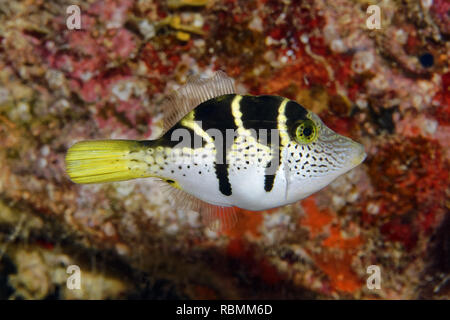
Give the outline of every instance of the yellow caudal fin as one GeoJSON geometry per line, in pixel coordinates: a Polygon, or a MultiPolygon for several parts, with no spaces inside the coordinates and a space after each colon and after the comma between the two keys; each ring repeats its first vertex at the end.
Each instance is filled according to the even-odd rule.
{"type": "Polygon", "coordinates": [[[141,161],[137,161],[136,158],[130,156],[143,149],[138,141],[130,140],[94,140],[92,141],[84,141],[74,144],[68,151],[66,157],[66,171],[72,181],[76,183],[100,183],[105,182],[120,181],[149,176],[145,169],[147,167],[145,163],[141,161]]]}

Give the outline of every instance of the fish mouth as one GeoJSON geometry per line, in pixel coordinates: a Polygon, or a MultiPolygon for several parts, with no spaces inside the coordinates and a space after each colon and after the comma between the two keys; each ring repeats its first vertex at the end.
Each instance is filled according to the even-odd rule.
{"type": "Polygon", "coordinates": [[[367,155],[364,146],[358,142],[352,141],[351,144],[352,144],[349,152],[348,159],[349,163],[351,166],[353,168],[357,166],[363,162],[366,159],[367,155]]]}

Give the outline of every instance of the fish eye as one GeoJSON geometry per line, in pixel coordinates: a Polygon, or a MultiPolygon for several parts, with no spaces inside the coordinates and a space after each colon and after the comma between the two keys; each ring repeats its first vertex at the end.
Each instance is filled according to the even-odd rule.
{"type": "Polygon", "coordinates": [[[303,144],[307,144],[312,142],[315,141],[318,135],[318,128],[316,124],[312,120],[308,119],[304,120],[302,120],[298,122],[296,127],[295,130],[295,138],[298,143],[303,144]]]}

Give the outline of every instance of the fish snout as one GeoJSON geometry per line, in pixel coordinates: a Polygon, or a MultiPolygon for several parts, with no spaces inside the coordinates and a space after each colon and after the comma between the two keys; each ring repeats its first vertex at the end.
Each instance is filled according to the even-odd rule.
{"type": "Polygon", "coordinates": [[[365,151],[365,149],[363,145],[357,142],[353,141],[352,140],[351,146],[349,151],[348,160],[351,166],[355,167],[362,163],[365,159],[367,155],[365,151]]]}

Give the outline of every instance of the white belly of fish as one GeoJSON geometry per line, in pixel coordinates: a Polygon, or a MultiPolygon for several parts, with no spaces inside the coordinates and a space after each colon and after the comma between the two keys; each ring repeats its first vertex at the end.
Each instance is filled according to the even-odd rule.
{"type": "Polygon", "coordinates": [[[286,181],[284,175],[278,174],[276,176],[272,190],[268,192],[264,189],[264,168],[258,166],[256,167],[250,167],[244,170],[238,170],[230,166],[230,177],[229,177],[232,188],[232,195],[230,196],[232,203],[236,206],[244,209],[258,211],[277,207],[284,204],[286,189],[286,181]]]}

